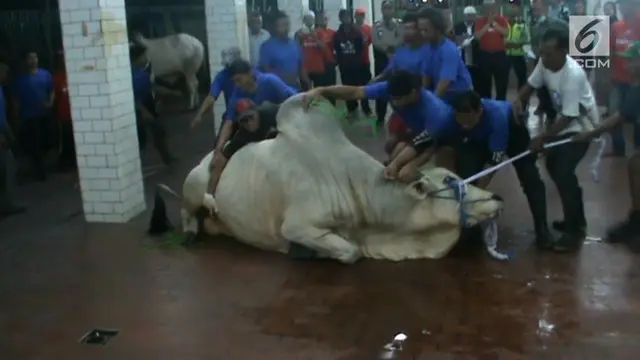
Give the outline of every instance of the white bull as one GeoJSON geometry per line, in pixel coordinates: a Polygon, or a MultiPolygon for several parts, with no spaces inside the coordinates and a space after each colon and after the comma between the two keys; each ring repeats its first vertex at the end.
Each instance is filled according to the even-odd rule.
{"type": "Polygon", "coordinates": [[[146,49],[146,55],[151,65],[152,72],[154,77],[161,78],[174,79],[180,75],[184,76],[189,96],[189,110],[197,107],[199,102],[197,74],[203,63],[204,57],[204,47],[201,41],[191,35],[183,33],[176,34],[154,39],[146,39],[139,33],[134,35],[134,42],[146,49]]]}
{"type": "MultiPolygon", "coordinates": [[[[217,207],[217,219],[209,218],[204,223],[205,232],[212,235],[223,233],[231,235],[242,242],[262,249],[287,253],[290,242],[298,243],[323,255],[347,263],[357,260],[360,256],[397,261],[407,259],[430,258],[436,259],[445,256],[458,240],[460,229],[460,208],[453,190],[446,185],[447,178],[456,176],[447,170],[438,168],[425,171],[420,179],[408,185],[382,179],[383,165],[378,161],[351,143],[344,134],[338,122],[326,112],[313,108],[304,113],[301,106],[301,94],[289,99],[282,105],[277,117],[279,133],[276,138],[249,145],[237,152],[228,163],[220,179],[214,199],[206,193],[209,181],[209,167],[213,154],[209,154],[188,174],[183,187],[184,202],[182,211],[183,227],[188,234],[200,231],[195,214],[202,206],[212,209],[217,207]]],[[[488,192],[469,185],[464,207],[471,224],[494,217],[501,209],[503,203],[488,192]]]]}

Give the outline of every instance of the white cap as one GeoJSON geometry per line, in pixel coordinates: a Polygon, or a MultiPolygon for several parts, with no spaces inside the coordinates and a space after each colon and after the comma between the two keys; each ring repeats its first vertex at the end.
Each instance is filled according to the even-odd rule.
{"type": "Polygon", "coordinates": [[[475,7],[471,6],[468,6],[464,8],[463,13],[465,15],[476,15],[477,13],[475,7]]]}
{"type": "Polygon", "coordinates": [[[309,17],[314,18],[315,18],[315,14],[312,10],[308,10],[303,12],[303,18],[309,17]]]}

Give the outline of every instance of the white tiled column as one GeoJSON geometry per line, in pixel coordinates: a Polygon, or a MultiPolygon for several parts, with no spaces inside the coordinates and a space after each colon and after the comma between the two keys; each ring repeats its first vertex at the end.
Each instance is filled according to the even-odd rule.
{"type": "MultiPolygon", "coordinates": [[[[371,5],[375,11],[375,17],[371,19],[372,23],[378,20],[382,19],[382,15],[381,10],[382,4],[384,0],[371,0],[371,5]]],[[[353,0],[355,1],[357,0],[353,0]]]]}
{"type": "Polygon", "coordinates": [[[346,0],[324,0],[324,10],[327,15],[329,20],[328,23],[329,28],[335,30],[339,27],[340,23],[338,16],[339,11],[342,9],[346,9],[347,4],[346,0]]]}
{"type": "Polygon", "coordinates": [[[124,223],[145,210],[145,202],[132,89],[125,7],[124,0],[59,0],[59,5],[72,114],[78,166],[85,218],[89,222],[124,223]]]}
{"type": "Polygon", "coordinates": [[[278,6],[279,10],[283,11],[290,17],[291,25],[291,29],[292,33],[289,35],[293,36],[293,33],[302,27],[302,19],[303,13],[309,10],[309,0],[278,0],[278,6]]]}
{"type": "MultiPolygon", "coordinates": [[[[205,6],[207,37],[210,71],[212,78],[223,68],[220,55],[222,50],[229,47],[239,47],[241,51],[243,59],[249,59],[249,35],[248,30],[246,0],[205,0],[205,6]]],[[[215,117],[214,121],[215,131],[219,129],[222,119],[221,117],[225,110],[225,105],[221,98],[214,107],[215,117]]]]}

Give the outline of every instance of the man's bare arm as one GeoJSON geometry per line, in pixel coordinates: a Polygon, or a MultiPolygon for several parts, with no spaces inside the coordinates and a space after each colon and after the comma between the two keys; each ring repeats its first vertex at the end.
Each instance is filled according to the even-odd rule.
{"type": "Polygon", "coordinates": [[[366,99],[364,87],[355,86],[335,85],[336,86],[325,87],[316,89],[322,96],[332,98],[338,100],[342,100],[346,101],[366,99]]]}

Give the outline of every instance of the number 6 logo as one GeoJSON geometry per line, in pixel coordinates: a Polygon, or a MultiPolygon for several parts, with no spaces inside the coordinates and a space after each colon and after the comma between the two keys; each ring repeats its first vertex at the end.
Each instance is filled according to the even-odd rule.
{"type": "Polygon", "coordinates": [[[580,30],[575,39],[574,45],[579,52],[584,54],[593,51],[597,45],[600,39],[600,34],[595,30],[592,29],[602,21],[601,19],[594,19],[588,23],[580,30]],[[587,45],[583,47],[582,45],[585,40],[589,40],[589,37],[591,37],[591,41],[587,45]]]}

